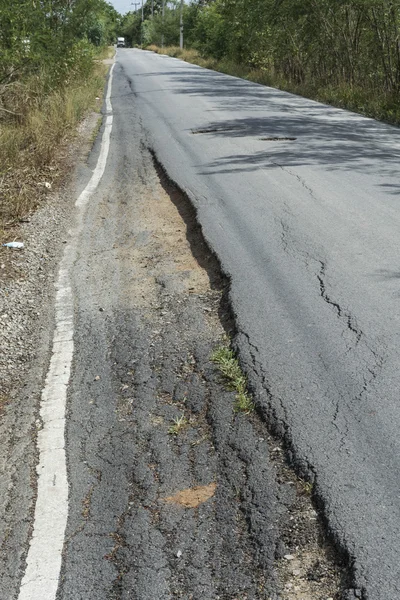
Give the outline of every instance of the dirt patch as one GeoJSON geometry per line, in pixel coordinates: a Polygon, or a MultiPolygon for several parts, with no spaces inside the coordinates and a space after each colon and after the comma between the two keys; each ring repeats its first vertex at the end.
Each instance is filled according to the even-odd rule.
{"type": "Polygon", "coordinates": [[[183,490],[172,496],[165,498],[164,501],[171,504],[177,504],[185,507],[186,508],[196,508],[214,496],[217,485],[216,483],[212,483],[204,486],[197,486],[183,490]]]}
{"type": "MultiPolygon", "coordinates": [[[[325,538],[323,528],[319,516],[312,503],[312,486],[300,479],[293,477],[293,473],[284,463],[277,464],[280,480],[293,487],[294,495],[294,501],[288,508],[288,518],[282,523],[281,534],[286,553],[277,561],[277,565],[281,587],[281,594],[282,600],[292,600],[317,599],[327,600],[341,597],[338,591],[342,586],[346,587],[344,573],[340,567],[340,561],[332,548],[325,538]]],[[[275,449],[275,460],[281,462],[282,449],[275,449]]]]}

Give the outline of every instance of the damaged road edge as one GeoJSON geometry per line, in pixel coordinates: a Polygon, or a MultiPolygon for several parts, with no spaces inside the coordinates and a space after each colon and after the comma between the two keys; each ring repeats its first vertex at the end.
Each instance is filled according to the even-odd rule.
{"type": "MultiPolygon", "coordinates": [[[[318,493],[317,477],[311,465],[307,464],[299,457],[295,456],[288,426],[284,418],[278,416],[268,385],[267,376],[262,372],[256,356],[258,350],[251,342],[248,335],[242,331],[238,331],[230,297],[230,276],[223,269],[218,257],[212,249],[205,235],[201,224],[198,219],[197,210],[187,193],[180,188],[170,177],[152,149],[148,148],[161,181],[174,202],[172,190],[178,190],[188,204],[209,252],[217,263],[224,283],[224,288],[219,310],[220,318],[228,337],[232,340],[232,347],[238,357],[240,365],[247,377],[249,391],[254,400],[256,411],[252,417],[253,422],[259,420],[261,427],[266,426],[269,435],[267,439],[270,453],[277,471],[278,484],[293,486],[301,497],[300,507],[297,516],[301,521],[300,513],[309,511],[311,520],[316,519],[318,532],[318,544],[326,554],[326,560],[333,565],[339,575],[340,584],[335,594],[336,599],[350,600],[357,598],[364,598],[362,590],[354,588],[353,561],[347,549],[343,547],[330,529],[324,505],[318,493]]],[[[281,584],[289,580],[291,572],[297,573],[298,569],[289,568],[289,561],[284,558],[285,551],[283,543],[277,551],[277,567],[280,572],[281,584]]],[[[287,542],[290,537],[290,523],[282,526],[283,537],[287,542]]],[[[285,598],[297,598],[291,594],[296,592],[295,586],[289,583],[285,598]]],[[[313,575],[310,569],[308,576],[312,579],[313,575]]],[[[280,401],[283,414],[284,410],[283,402],[280,401]]]]}

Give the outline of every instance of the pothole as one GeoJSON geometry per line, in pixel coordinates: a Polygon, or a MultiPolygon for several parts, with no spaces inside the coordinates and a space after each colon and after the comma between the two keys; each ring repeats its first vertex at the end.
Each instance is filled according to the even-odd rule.
{"type": "Polygon", "coordinates": [[[220,133],[243,130],[243,128],[238,126],[234,127],[227,127],[222,126],[218,127],[213,127],[194,129],[191,131],[193,135],[199,134],[220,133]]]}
{"type": "Polygon", "coordinates": [[[258,139],[260,139],[260,141],[269,141],[273,142],[280,141],[294,141],[298,139],[295,137],[263,137],[258,139]]]}
{"type": "MultiPolygon", "coordinates": [[[[233,600],[339,600],[342,587],[341,576],[347,572],[325,539],[323,524],[312,503],[312,486],[300,480],[286,464],[284,447],[269,432],[264,419],[256,410],[239,412],[235,396],[246,391],[237,384],[232,392],[221,378],[212,359],[217,348],[235,336],[235,324],[228,296],[230,283],[207,242],[190,199],[174,184],[145,147],[136,153],[135,173],[127,172],[128,203],[121,192],[121,204],[110,205],[105,195],[99,211],[110,211],[110,227],[99,241],[97,228],[88,244],[113,245],[114,254],[105,253],[101,266],[95,254],[90,257],[97,269],[90,269],[94,312],[101,336],[109,340],[112,389],[106,393],[98,415],[87,408],[88,433],[80,427],[87,448],[95,447],[88,461],[102,471],[88,517],[90,524],[103,523],[104,503],[95,501],[104,495],[121,506],[118,519],[112,509],[113,540],[125,540],[106,555],[115,568],[115,597],[194,598],[233,600]],[[122,282],[119,292],[98,322],[98,294],[114,264],[118,268],[116,282],[122,282]],[[111,412],[116,420],[112,446],[107,450],[111,412]],[[126,476],[124,488],[108,484],[126,476]],[[118,502],[123,488],[124,502],[118,502]],[[111,219],[114,208],[118,219],[111,219]]],[[[97,356],[96,337],[91,337],[85,353],[97,364],[103,360],[101,350],[97,356]]],[[[233,369],[230,380],[238,383],[242,374],[233,369]]],[[[77,413],[82,420],[82,405],[77,395],[77,413]]]]}

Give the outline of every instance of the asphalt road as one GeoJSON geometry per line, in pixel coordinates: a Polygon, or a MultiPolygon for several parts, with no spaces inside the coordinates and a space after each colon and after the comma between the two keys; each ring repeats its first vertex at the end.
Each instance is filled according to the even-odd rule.
{"type": "MultiPolygon", "coordinates": [[[[234,414],[234,393],[225,389],[209,356],[225,336],[219,309],[226,285],[217,262],[204,243],[191,206],[159,173],[145,144],[136,106],[126,95],[126,79],[114,78],[113,89],[122,96],[124,105],[113,101],[114,119],[110,149],[104,176],[88,205],[71,274],[75,303],[73,360],[67,407],[66,443],[69,489],[69,507],[58,600],[169,600],[174,597],[189,600],[225,600],[238,597],[253,600],[277,600],[278,583],[274,559],[282,532],[278,522],[290,519],[288,511],[295,498],[293,487],[278,484],[269,457],[267,429],[255,418],[234,414]]],[[[97,160],[98,142],[90,162],[97,160]]],[[[228,328],[229,315],[225,315],[224,324],[228,328]]]]}
{"type": "Polygon", "coordinates": [[[231,280],[231,300],[237,323],[237,343],[253,387],[275,430],[285,436],[299,471],[311,478],[333,534],[354,562],[354,584],[368,600],[394,600],[400,597],[400,482],[399,331],[400,249],[398,238],[400,219],[400,130],[360,116],[187,64],[175,59],[133,49],[118,50],[112,99],[115,118],[122,120],[133,102],[147,134],[147,142],[172,179],[193,199],[204,234],[231,280]]]}

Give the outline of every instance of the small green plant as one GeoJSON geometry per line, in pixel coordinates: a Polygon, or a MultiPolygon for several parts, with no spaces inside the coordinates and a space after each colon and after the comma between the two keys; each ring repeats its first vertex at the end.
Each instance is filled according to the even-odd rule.
{"type": "Polygon", "coordinates": [[[252,399],[247,392],[241,392],[236,395],[235,407],[234,407],[236,412],[242,412],[248,414],[254,410],[254,404],[252,399]]]}
{"type": "Polygon", "coordinates": [[[303,490],[304,495],[309,496],[311,496],[313,492],[313,484],[310,482],[306,482],[308,481],[301,480],[301,483],[303,490]]]}
{"type": "Polygon", "coordinates": [[[189,424],[189,422],[187,418],[186,418],[184,414],[180,416],[173,420],[173,423],[168,430],[168,434],[176,436],[180,433],[185,429],[186,429],[189,424]]]}
{"type": "Polygon", "coordinates": [[[232,349],[225,345],[221,345],[211,354],[211,361],[218,365],[219,370],[223,376],[229,390],[235,391],[237,393],[234,406],[235,412],[242,412],[249,415],[254,409],[254,403],[247,390],[247,380],[241,369],[237,359],[232,349]]]}

